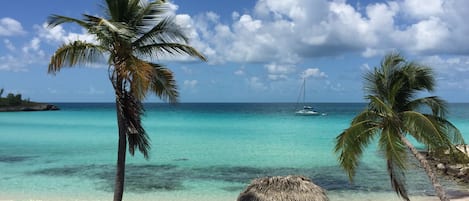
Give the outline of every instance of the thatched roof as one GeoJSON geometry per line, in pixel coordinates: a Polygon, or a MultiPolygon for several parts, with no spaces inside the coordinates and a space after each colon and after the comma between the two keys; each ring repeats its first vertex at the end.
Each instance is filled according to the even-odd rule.
{"type": "Polygon", "coordinates": [[[316,185],[309,179],[305,177],[301,176],[276,176],[272,177],[261,178],[253,180],[251,184],[242,192],[240,194],[237,201],[329,201],[324,190],[320,187],[316,185]]]}

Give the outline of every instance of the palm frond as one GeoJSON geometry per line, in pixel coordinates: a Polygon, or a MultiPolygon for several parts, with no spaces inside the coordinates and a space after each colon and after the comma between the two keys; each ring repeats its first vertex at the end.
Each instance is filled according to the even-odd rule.
{"type": "Polygon", "coordinates": [[[391,71],[397,68],[404,62],[405,62],[405,58],[401,56],[398,52],[393,52],[388,54],[387,54],[383,60],[381,62],[381,66],[383,70],[384,74],[392,74],[391,71]]]}
{"type": "Polygon", "coordinates": [[[405,171],[397,165],[391,160],[387,159],[387,170],[389,174],[391,182],[391,185],[395,192],[406,201],[410,201],[409,196],[408,198],[408,193],[405,187],[406,186],[405,179],[405,171]]]}
{"type": "Polygon", "coordinates": [[[87,29],[89,28],[89,24],[88,24],[84,21],[77,19],[69,17],[58,15],[53,15],[49,16],[47,21],[48,27],[54,27],[64,23],[74,23],[82,27],[87,29]]]}
{"type": "Polygon", "coordinates": [[[161,21],[135,41],[133,42],[134,46],[139,47],[155,43],[181,43],[188,44],[188,39],[183,31],[180,26],[175,23],[174,17],[167,17],[161,20],[161,21]]]}
{"type": "Polygon", "coordinates": [[[370,101],[368,106],[369,110],[375,111],[377,114],[383,117],[386,116],[394,115],[394,112],[392,108],[389,106],[392,106],[388,104],[383,100],[376,96],[370,95],[366,97],[369,101],[370,101]]]}
{"type": "Polygon", "coordinates": [[[187,45],[175,43],[156,43],[158,44],[154,44],[143,46],[135,50],[138,54],[144,55],[150,57],[152,57],[160,55],[186,55],[199,58],[203,61],[206,61],[207,59],[193,47],[187,45]]]}
{"type": "Polygon", "coordinates": [[[435,79],[433,75],[434,74],[432,69],[426,66],[413,62],[407,62],[403,67],[401,71],[402,72],[404,73],[408,83],[409,83],[409,88],[419,91],[422,90],[433,91],[435,86],[435,79]]]}
{"type": "Polygon", "coordinates": [[[142,8],[135,12],[135,16],[131,19],[130,23],[134,26],[139,27],[139,34],[144,34],[153,27],[162,19],[164,18],[163,16],[169,9],[168,4],[161,0],[160,0],[149,2],[145,1],[140,1],[140,8],[142,8]]]}
{"type": "Polygon", "coordinates": [[[448,112],[447,108],[447,104],[446,101],[445,101],[440,98],[436,96],[432,96],[430,97],[425,97],[413,100],[412,101],[408,103],[408,108],[411,110],[415,110],[423,107],[426,106],[431,109],[433,115],[435,116],[444,118],[448,112]]]}
{"type": "MultiPolygon", "coordinates": [[[[108,9],[106,10],[110,18],[115,21],[120,21],[120,22],[124,21],[125,18],[128,13],[126,12],[129,4],[129,0],[106,0],[106,5],[108,5],[104,7],[108,9]]],[[[139,1],[137,0],[131,0],[134,1],[139,1]]]]}
{"type": "Polygon", "coordinates": [[[146,62],[135,57],[131,57],[131,59],[127,60],[127,68],[129,77],[130,87],[130,91],[133,95],[135,97],[139,100],[143,100],[150,89],[154,72],[153,67],[150,63],[146,62]]]}
{"type": "Polygon", "coordinates": [[[94,25],[87,29],[92,33],[108,33],[108,35],[118,36],[122,38],[128,39],[132,38],[135,34],[133,32],[133,28],[128,26],[124,23],[120,22],[116,22],[100,17],[85,14],[83,15],[88,22],[93,24],[94,25]]]}
{"type": "Polygon", "coordinates": [[[400,135],[399,126],[393,125],[395,123],[386,123],[387,125],[382,129],[380,137],[378,143],[380,149],[384,155],[387,160],[392,160],[395,165],[402,169],[406,169],[407,157],[407,150],[405,146],[401,140],[399,136],[400,135]]]}
{"type": "Polygon", "coordinates": [[[176,83],[173,72],[167,68],[161,65],[152,63],[153,68],[154,72],[151,74],[153,75],[151,85],[151,91],[155,93],[156,95],[162,99],[171,102],[169,103],[174,103],[178,102],[179,93],[178,92],[176,83]]]}
{"type": "Polygon", "coordinates": [[[127,137],[129,146],[129,153],[134,156],[136,148],[143,154],[145,158],[149,159],[149,151],[151,147],[149,137],[146,132],[142,125],[141,118],[144,112],[143,106],[141,102],[130,93],[124,93],[119,102],[119,107],[121,107],[122,115],[126,130],[127,137]]]}
{"type": "Polygon", "coordinates": [[[435,118],[433,119],[439,123],[439,124],[443,126],[443,133],[449,140],[450,143],[454,145],[461,144],[465,144],[465,142],[464,138],[462,134],[456,126],[446,119],[444,118],[432,115],[424,115],[428,118],[435,118]]]}
{"type": "Polygon", "coordinates": [[[427,116],[418,112],[412,111],[406,111],[401,113],[401,117],[405,128],[407,132],[411,135],[418,141],[428,146],[433,148],[437,148],[448,145],[449,141],[443,130],[443,125],[439,122],[435,120],[432,116],[427,116]]]}
{"type": "Polygon", "coordinates": [[[380,114],[370,110],[366,109],[354,117],[351,123],[351,125],[353,125],[364,121],[368,121],[379,122],[379,121],[381,118],[382,117],[378,115],[380,114]]]}
{"type": "Polygon", "coordinates": [[[93,44],[78,40],[64,45],[57,50],[51,58],[48,70],[49,73],[55,73],[59,71],[63,67],[70,67],[74,66],[78,64],[85,64],[95,63],[101,61],[103,57],[102,57],[105,50],[104,48],[98,45],[93,44]]]}
{"type": "Polygon", "coordinates": [[[355,174],[355,171],[358,166],[360,158],[365,148],[372,140],[374,136],[380,128],[374,123],[376,122],[366,120],[364,121],[358,122],[352,125],[336,137],[336,144],[334,152],[339,155],[339,165],[345,170],[349,177],[349,180],[352,181],[355,174]]]}

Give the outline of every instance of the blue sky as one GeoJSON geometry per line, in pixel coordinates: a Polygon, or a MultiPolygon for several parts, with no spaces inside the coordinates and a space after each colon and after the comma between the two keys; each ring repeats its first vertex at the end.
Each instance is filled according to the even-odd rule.
{"type": "MultiPolygon", "coordinates": [[[[391,1],[355,0],[351,1],[339,0],[245,0],[231,1],[209,0],[172,0],[169,4],[178,24],[184,29],[191,40],[191,45],[207,56],[209,61],[205,63],[181,58],[162,58],[159,62],[166,65],[174,71],[181,94],[180,102],[296,102],[299,92],[302,75],[307,75],[308,100],[314,102],[364,102],[362,75],[368,70],[378,65],[384,54],[396,50],[402,53],[406,58],[432,67],[437,74],[438,86],[433,95],[438,95],[450,102],[469,102],[469,25],[466,20],[469,16],[465,9],[469,7],[469,1],[453,0],[401,0],[391,1]]],[[[113,91],[107,76],[106,65],[96,65],[63,70],[55,76],[47,74],[48,61],[55,49],[65,42],[78,39],[93,40],[89,35],[78,27],[65,25],[50,29],[44,26],[47,18],[51,13],[79,18],[82,13],[101,15],[100,0],[41,1],[27,0],[16,0],[3,5],[0,10],[0,87],[8,92],[19,93],[35,101],[58,102],[114,102],[113,91]]],[[[157,97],[151,96],[147,101],[158,101],[157,97]]]]}

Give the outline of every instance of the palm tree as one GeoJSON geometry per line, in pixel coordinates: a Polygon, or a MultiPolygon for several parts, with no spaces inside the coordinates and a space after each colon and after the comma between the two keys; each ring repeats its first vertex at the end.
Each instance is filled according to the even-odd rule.
{"type": "Polygon", "coordinates": [[[352,181],[361,156],[366,146],[378,138],[377,144],[387,163],[387,170],[390,177],[392,187],[398,195],[408,201],[409,199],[405,184],[404,174],[409,152],[415,156],[428,175],[438,197],[442,200],[449,200],[426,159],[414,146],[407,137],[411,137],[431,150],[455,150],[453,143],[464,143],[462,136],[454,125],[445,119],[446,106],[443,100],[435,96],[416,98],[423,91],[433,92],[435,81],[431,68],[412,62],[407,62],[403,57],[396,53],[390,53],[382,60],[380,68],[376,68],[365,75],[365,90],[367,94],[366,98],[369,102],[367,108],[355,117],[352,121],[350,127],[343,131],[336,139],[335,151],[338,155],[339,164],[348,174],[350,181],[352,181]],[[428,113],[420,112],[429,110],[428,113]]]}
{"type": "Polygon", "coordinates": [[[73,23],[82,27],[95,37],[97,42],[88,42],[79,40],[70,42],[57,49],[50,61],[48,72],[54,74],[58,72],[64,67],[71,67],[104,61],[102,56],[108,56],[108,75],[115,91],[118,132],[118,155],[114,194],[114,201],[122,200],[124,188],[125,166],[127,143],[130,154],[134,155],[136,148],[148,159],[150,146],[149,138],[141,123],[141,116],[144,112],[142,102],[148,93],[152,92],[165,101],[177,102],[178,93],[173,73],[163,65],[151,62],[151,60],[165,55],[186,55],[198,58],[205,61],[205,57],[192,47],[188,45],[188,39],[179,26],[175,24],[174,18],[166,14],[168,7],[164,0],[158,0],[150,2],[146,0],[106,0],[104,6],[104,17],[83,14],[83,19],[78,19],[57,15],[51,15],[48,21],[49,27],[54,27],[63,23],[73,23]]]}

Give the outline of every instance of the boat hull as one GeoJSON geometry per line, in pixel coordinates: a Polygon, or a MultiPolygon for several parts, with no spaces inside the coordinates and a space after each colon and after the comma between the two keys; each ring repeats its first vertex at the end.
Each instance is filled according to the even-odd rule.
{"type": "Polygon", "coordinates": [[[297,115],[304,116],[315,116],[320,115],[320,113],[315,111],[305,110],[300,110],[294,113],[297,115]]]}

